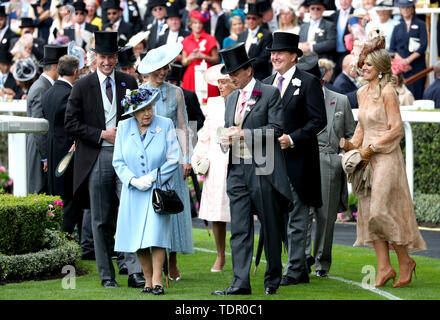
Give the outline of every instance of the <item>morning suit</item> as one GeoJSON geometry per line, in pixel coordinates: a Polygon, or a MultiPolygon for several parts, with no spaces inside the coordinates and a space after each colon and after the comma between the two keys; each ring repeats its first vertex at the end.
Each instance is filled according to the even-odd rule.
{"type": "Polygon", "coordinates": [[[230,242],[232,253],[233,272],[232,287],[251,289],[249,275],[252,259],[254,238],[253,215],[257,213],[264,235],[264,247],[267,263],[264,282],[265,288],[278,288],[282,275],[281,253],[282,241],[285,237],[284,223],[287,212],[291,209],[292,197],[287,176],[286,167],[281,149],[277,138],[281,136],[283,131],[284,112],[278,90],[256,80],[253,90],[247,94],[256,104],[246,106],[243,112],[242,120],[238,122],[236,108],[241,91],[237,90],[226,97],[225,127],[240,126],[245,132],[245,138],[242,145],[252,150],[250,159],[243,159],[236,155],[237,146],[233,145],[230,149],[227,180],[227,193],[230,201],[231,223],[231,237],[230,242]],[[261,161],[261,156],[272,155],[265,161],[261,161]],[[260,93],[255,96],[252,92],[260,93]]]}
{"type": "Polygon", "coordinates": [[[154,210],[152,204],[152,190],[157,187],[158,179],[158,171],[160,167],[161,180],[162,184],[169,181],[171,190],[176,188],[170,179],[175,173],[179,164],[179,145],[172,120],[161,116],[155,115],[147,130],[145,140],[141,140],[136,118],[132,117],[119,123],[113,158],[113,165],[117,174],[123,185],[121,194],[116,233],[115,250],[125,252],[134,252],[143,248],[157,247],[170,249],[171,243],[171,215],[165,214],[157,214],[154,210]],[[155,180],[149,189],[145,191],[140,191],[129,183],[132,178],[139,178],[147,174],[151,174],[155,180]]]}
{"type": "Polygon", "coordinates": [[[73,233],[76,224],[81,235],[82,214],[82,210],[73,200],[73,162],[71,162],[62,176],[58,177],[55,176],[55,170],[58,164],[64,156],[68,153],[74,142],[71,136],[66,133],[64,126],[64,120],[67,102],[73,85],[63,80],[57,80],[51,88],[47,92],[43,94],[42,101],[43,112],[44,118],[49,121],[48,140],[48,194],[61,196],[64,204],[63,211],[63,216],[62,231],[70,233],[73,233]]]}
{"type": "Polygon", "coordinates": [[[223,40],[230,35],[230,30],[229,30],[227,21],[228,19],[227,15],[224,12],[222,15],[218,16],[214,32],[212,32],[211,19],[207,21],[204,25],[204,30],[215,37],[219,46],[219,49],[222,49],[223,40]]]}
{"type": "MultiPolygon", "coordinates": [[[[10,51],[12,48],[11,40],[14,38],[17,38],[17,40],[20,36],[16,33],[11,30],[8,26],[6,26],[4,27],[8,29],[5,32],[3,36],[0,40],[0,50],[5,50],[10,51]]],[[[0,31],[1,33],[1,29],[0,31]]]]}
{"type": "MultiPolygon", "coordinates": [[[[247,52],[249,59],[256,58],[252,63],[254,74],[255,79],[260,80],[260,81],[269,76],[272,72],[272,67],[270,63],[270,52],[265,47],[271,47],[272,43],[272,34],[266,29],[260,26],[254,34],[248,51],[247,52]]],[[[249,34],[249,30],[245,30],[238,35],[238,42],[246,42],[249,34]]]]}
{"type": "Polygon", "coordinates": [[[346,94],[353,91],[356,91],[358,88],[352,80],[343,72],[341,72],[335,79],[333,83],[336,92],[343,94],[346,94]]]}
{"type": "MultiPolygon", "coordinates": [[[[288,175],[292,188],[291,192],[294,198],[294,207],[289,216],[287,227],[287,248],[289,256],[289,260],[283,275],[299,280],[308,281],[305,253],[307,225],[309,210],[310,206],[318,207],[322,205],[318,143],[316,135],[326,126],[326,118],[323,93],[318,79],[312,75],[295,67],[295,71],[291,77],[284,80],[289,82],[283,94],[282,99],[285,115],[283,122],[283,130],[293,141],[294,146],[283,150],[288,175]]],[[[277,73],[264,80],[264,83],[276,86],[277,73]]]]}
{"type": "MultiPolygon", "coordinates": [[[[169,34],[171,29],[167,28],[162,35],[159,35],[158,41],[155,42],[155,47],[153,48],[156,48],[161,46],[167,44],[169,34]]],[[[184,38],[190,34],[191,33],[186,32],[183,28],[181,28],[178,33],[177,43],[178,41],[182,42],[184,38]]]]}
{"type": "MultiPolygon", "coordinates": [[[[133,34],[133,25],[129,23],[126,23],[121,17],[117,31],[118,33],[118,46],[120,47],[124,47],[132,36],[133,34]]],[[[106,30],[106,28],[112,28],[113,23],[106,23],[108,24],[103,25],[102,30],[106,30]]]]}
{"type": "MultiPolygon", "coordinates": [[[[409,32],[407,32],[405,20],[401,19],[400,24],[396,25],[391,36],[390,51],[392,53],[398,53],[402,58],[406,58],[411,55],[412,52],[418,52],[421,56],[413,61],[410,65],[413,68],[409,71],[403,73],[404,78],[406,79],[413,75],[414,75],[426,68],[425,55],[428,43],[427,36],[426,24],[421,20],[416,17],[414,17],[411,22],[409,32]],[[409,48],[410,40],[412,38],[417,48],[409,48]],[[410,53],[409,49],[413,49],[410,53]]],[[[426,80],[426,76],[406,86],[412,92],[416,100],[422,99],[426,80]]]]}
{"type": "MultiPolygon", "coordinates": [[[[27,177],[28,193],[38,193],[46,191],[47,185],[47,174],[43,172],[43,165],[42,160],[47,160],[48,155],[47,142],[47,133],[42,134],[32,133],[27,135],[26,150],[27,157],[26,161],[27,165],[27,177]]],[[[43,74],[32,85],[29,90],[27,97],[27,116],[35,118],[43,118],[43,109],[41,101],[43,94],[52,86],[53,82],[49,81],[47,75],[43,74]]]]}
{"type": "MultiPolygon", "coordinates": [[[[315,30],[315,34],[312,41],[316,42],[313,45],[313,52],[317,54],[319,58],[325,58],[333,60],[333,55],[335,51],[336,47],[336,27],[331,21],[321,18],[321,21],[319,22],[318,29],[315,30]]],[[[301,43],[308,42],[308,33],[310,25],[310,21],[306,23],[304,23],[300,26],[299,41],[301,43]]]]}
{"type": "Polygon", "coordinates": [[[4,88],[8,88],[12,89],[15,93],[13,99],[21,99],[21,98],[23,95],[23,91],[19,85],[17,83],[11,72],[8,72],[8,74],[5,83],[3,84],[4,88]]]}
{"type": "Polygon", "coordinates": [[[426,88],[425,93],[424,91],[423,99],[432,100],[434,101],[435,107],[436,109],[440,109],[440,78],[437,78],[430,86],[426,88]]]}
{"type": "Polygon", "coordinates": [[[137,83],[134,77],[117,71],[113,73],[112,87],[113,99],[111,104],[107,97],[104,84],[99,81],[98,70],[76,81],[68,101],[65,117],[65,130],[76,139],[76,148],[74,162],[74,169],[73,190],[83,207],[91,209],[91,217],[96,260],[101,280],[115,280],[115,273],[111,258],[113,253],[113,238],[116,226],[118,199],[119,194],[117,178],[112,165],[113,147],[110,143],[101,138],[102,131],[117,126],[122,114],[121,100],[125,95],[127,89],[137,88],[137,83]]]}
{"type": "Polygon", "coordinates": [[[338,212],[344,212],[347,208],[348,195],[346,174],[343,170],[339,154],[341,151],[339,147],[340,138],[351,139],[355,129],[355,123],[349,102],[346,96],[329,90],[324,87],[325,104],[327,121],[327,126],[318,135],[318,139],[320,163],[322,199],[323,205],[319,208],[311,208],[309,219],[307,250],[310,257],[311,249],[311,232],[313,216],[315,214],[316,226],[316,230],[314,240],[314,246],[315,270],[329,271],[332,261],[331,256],[334,226],[338,212]]]}
{"type": "Polygon", "coordinates": [[[150,32],[147,41],[147,50],[150,50],[157,47],[157,43],[162,32],[164,33],[168,29],[168,25],[166,24],[165,19],[162,23],[160,31],[158,31],[159,26],[159,22],[155,17],[153,21],[154,22],[150,23],[145,22],[146,27],[143,29],[150,32]]]}

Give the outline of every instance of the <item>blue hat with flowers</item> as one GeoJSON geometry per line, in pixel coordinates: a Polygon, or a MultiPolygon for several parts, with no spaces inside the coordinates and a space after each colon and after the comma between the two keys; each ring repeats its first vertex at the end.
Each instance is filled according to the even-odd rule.
{"type": "Polygon", "coordinates": [[[159,96],[159,90],[151,90],[144,88],[140,88],[132,90],[127,89],[125,96],[121,102],[121,106],[123,107],[125,112],[122,116],[130,115],[136,111],[140,110],[145,107],[152,103],[156,102],[159,96]]]}

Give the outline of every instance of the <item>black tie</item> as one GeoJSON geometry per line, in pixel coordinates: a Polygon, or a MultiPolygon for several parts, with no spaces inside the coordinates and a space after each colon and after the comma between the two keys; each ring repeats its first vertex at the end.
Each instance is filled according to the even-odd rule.
{"type": "Polygon", "coordinates": [[[111,78],[109,77],[107,77],[106,80],[106,94],[110,102],[111,104],[113,100],[113,95],[111,82],[111,78]]]}

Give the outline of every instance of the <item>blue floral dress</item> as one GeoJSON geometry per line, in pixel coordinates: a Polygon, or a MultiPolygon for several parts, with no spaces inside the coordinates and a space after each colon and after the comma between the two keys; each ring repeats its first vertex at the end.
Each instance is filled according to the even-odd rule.
{"type": "MultiPolygon", "coordinates": [[[[184,211],[178,214],[171,215],[171,246],[168,252],[189,253],[194,253],[193,244],[191,209],[187,179],[183,179],[182,163],[190,163],[189,158],[189,152],[190,148],[189,141],[188,120],[184,97],[182,90],[178,87],[165,82],[158,88],[160,96],[154,107],[154,111],[155,115],[166,117],[172,120],[177,131],[177,136],[181,149],[180,153],[181,157],[178,168],[171,179],[171,185],[175,186],[176,190],[184,205],[184,211]]],[[[141,88],[154,89],[149,82],[140,86],[141,88]]]]}

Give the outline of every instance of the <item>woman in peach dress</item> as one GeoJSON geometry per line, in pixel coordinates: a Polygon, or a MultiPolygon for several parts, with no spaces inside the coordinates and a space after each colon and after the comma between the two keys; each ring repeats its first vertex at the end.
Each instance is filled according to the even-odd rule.
{"type": "Polygon", "coordinates": [[[221,272],[225,263],[225,254],[226,222],[230,221],[229,199],[226,193],[226,183],[228,160],[228,153],[223,153],[219,145],[216,140],[217,132],[217,128],[224,126],[225,98],[235,89],[228,75],[221,74],[220,70],[223,64],[218,64],[208,69],[205,75],[205,79],[209,84],[218,86],[221,96],[208,98],[205,115],[205,121],[203,126],[198,133],[198,141],[195,147],[191,161],[194,170],[197,175],[199,164],[209,159],[209,166],[203,186],[199,214],[199,218],[213,222],[213,230],[216,243],[217,253],[217,258],[210,272],[221,272]]]}
{"type": "Polygon", "coordinates": [[[397,254],[399,266],[399,278],[393,287],[401,287],[409,284],[416,267],[416,262],[408,256],[408,252],[426,250],[426,244],[419,232],[407,179],[400,143],[402,136],[402,123],[397,95],[393,86],[395,79],[391,71],[391,59],[385,48],[385,42],[383,38],[377,42],[378,37],[370,41],[359,57],[359,65],[362,69],[364,79],[369,82],[358,90],[357,96],[359,103],[358,123],[354,135],[350,141],[341,138],[340,146],[346,151],[354,149],[358,149],[363,159],[359,165],[363,169],[370,163],[372,169],[371,184],[371,192],[366,196],[359,196],[359,212],[357,226],[357,238],[354,246],[366,246],[373,247],[376,253],[378,266],[375,287],[383,286],[391,279],[395,279],[396,273],[391,264],[388,250],[393,249],[397,254]]]}

